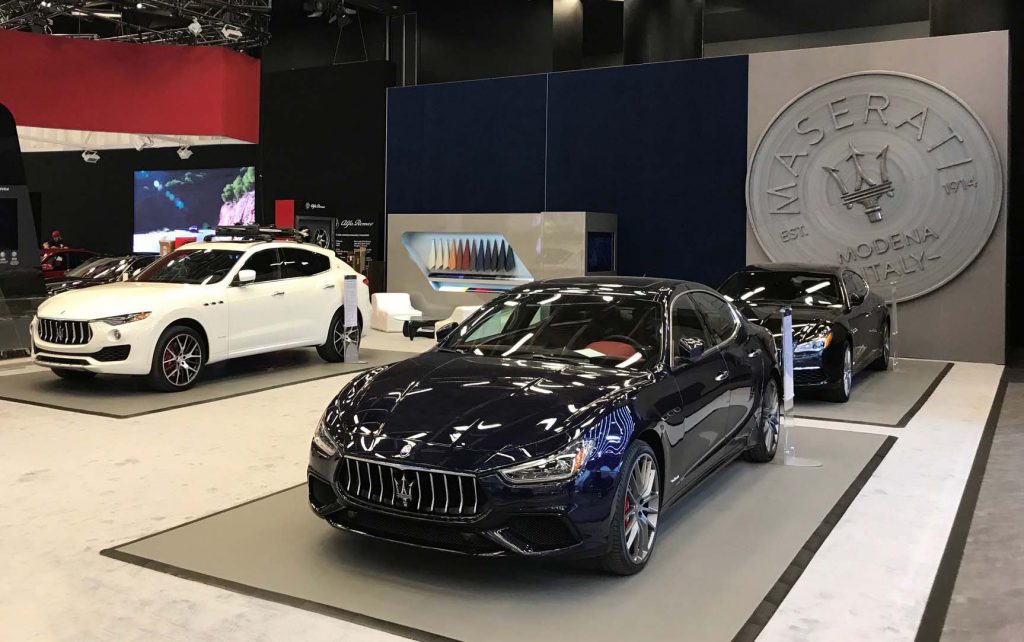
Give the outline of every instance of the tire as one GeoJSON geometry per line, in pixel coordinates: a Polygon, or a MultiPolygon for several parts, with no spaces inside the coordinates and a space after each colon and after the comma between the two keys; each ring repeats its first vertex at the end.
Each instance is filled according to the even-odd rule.
{"type": "Polygon", "coordinates": [[[72,369],[56,368],[51,368],[51,370],[54,374],[62,379],[73,381],[79,381],[88,380],[94,378],[97,373],[89,371],[72,369]]]}
{"type": "Polygon", "coordinates": [[[825,393],[825,397],[827,400],[839,403],[844,403],[849,400],[852,390],[852,381],[853,377],[852,362],[852,346],[848,343],[844,352],[844,359],[840,382],[836,386],[825,393]]]}
{"type": "MultiPolygon", "coordinates": [[[[322,359],[328,362],[336,363],[345,361],[344,350],[344,307],[341,307],[332,318],[328,331],[327,338],[327,342],[316,347],[317,352],[322,359]]],[[[362,320],[361,315],[357,315],[357,324],[358,329],[356,341],[357,347],[361,341],[362,327],[362,320]]]]}
{"type": "Polygon", "coordinates": [[[621,468],[624,473],[620,475],[618,487],[613,500],[614,506],[609,536],[609,549],[602,559],[602,565],[608,572],[619,575],[632,575],[642,570],[651,558],[656,535],[661,486],[657,458],[652,448],[643,441],[635,440],[626,451],[621,468]],[[637,510],[643,506],[650,508],[651,512],[637,510]],[[640,502],[634,501],[638,494],[641,498],[640,502]],[[635,534],[629,538],[635,524],[635,534]],[[646,545],[642,542],[646,534],[646,545]]]}
{"type": "Polygon", "coordinates": [[[757,443],[746,450],[744,454],[746,459],[753,462],[764,463],[772,461],[776,453],[779,441],[781,422],[781,400],[777,383],[774,378],[769,378],[766,383],[758,413],[755,431],[757,443]]]}
{"type": "Polygon", "coordinates": [[[872,370],[881,371],[889,370],[889,365],[891,353],[891,336],[890,321],[884,321],[881,329],[882,345],[882,351],[878,358],[869,365],[872,370]]]}
{"type": "Polygon", "coordinates": [[[155,390],[162,392],[179,392],[191,388],[198,380],[206,360],[205,348],[203,340],[199,333],[191,327],[180,325],[174,325],[165,330],[157,342],[153,355],[150,372],[146,377],[148,384],[155,390]]]}

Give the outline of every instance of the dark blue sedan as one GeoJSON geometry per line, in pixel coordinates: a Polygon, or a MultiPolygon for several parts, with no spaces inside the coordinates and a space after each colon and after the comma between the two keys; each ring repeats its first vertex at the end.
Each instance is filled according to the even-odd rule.
{"type": "Polygon", "coordinates": [[[653,278],[583,277],[535,282],[497,297],[460,325],[439,328],[437,348],[415,358],[363,372],[341,390],[324,413],[313,438],[308,474],[310,502],[315,513],[340,529],[407,544],[469,554],[598,557],[611,572],[631,575],[646,566],[655,544],[659,513],[739,455],[760,463],[773,459],[779,439],[781,377],[771,333],[747,321],[716,291],[695,283],[653,278]]]}

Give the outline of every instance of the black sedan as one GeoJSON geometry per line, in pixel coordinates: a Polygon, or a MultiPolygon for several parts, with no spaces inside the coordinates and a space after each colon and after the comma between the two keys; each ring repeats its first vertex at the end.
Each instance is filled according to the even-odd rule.
{"type": "Polygon", "coordinates": [[[739,456],[762,463],[774,458],[779,438],[780,373],[771,333],[745,320],[720,294],[696,283],[650,278],[596,277],[539,281],[502,294],[459,325],[439,328],[437,347],[420,356],[362,373],[344,387],[326,409],[313,437],[308,472],[309,499],[314,512],[338,528],[403,543],[467,554],[600,557],[608,571],[632,574],[646,566],[655,543],[659,513],[708,476],[739,456]]]}
{"type": "Polygon", "coordinates": [[[154,254],[138,254],[132,255],[109,257],[98,257],[65,272],[63,277],[46,281],[47,296],[70,290],[85,288],[126,279],[138,274],[144,268],[160,257],[154,254]]]}
{"type": "Polygon", "coordinates": [[[850,397],[854,374],[865,368],[887,370],[891,348],[891,322],[888,306],[855,271],[838,266],[781,263],[749,266],[729,277],[718,290],[731,300],[750,321],[768,328],[776,337],[781,348],[782,309],[790,307],[793,315],[794,385],[798,393],[820,391],[828,399],[844,403],[850,397]]]}

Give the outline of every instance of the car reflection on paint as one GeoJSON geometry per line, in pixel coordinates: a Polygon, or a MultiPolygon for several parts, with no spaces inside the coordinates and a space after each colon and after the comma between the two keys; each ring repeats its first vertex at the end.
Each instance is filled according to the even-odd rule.
{"type": "Polygon", "coordinates": [[[459,326],[440,327],[437,347],[423,355],[362,373],[342,389],[323,414],[313,438],[308,473],[310,502],[315,513],[338,528],[403,543],[467,554],[600,557],[606,570],[627,575],[642,570],[652,555],[660,511],[739,455],[760,462],[772,460],[778,443],[780,375],[771,333],[747,321],[719,294],[696,283],[650,278],[605,277],[550,280],[523,286],[494,299],[459,326]]]}
{"type": "Polygon", "coordinates": [[[798,393],[819,391],[830,400],[844,402],[850,398],[854,375],[865,368],[884,370],[888,367],[891,349],[891,324],[888,306],[855,271],[838,266],[792,263],[749,266],[729,277],[719,288],[750,321],[768,328],[781,344],[782,310],[791,307],[793,316],[794,385],[798,393]]]}

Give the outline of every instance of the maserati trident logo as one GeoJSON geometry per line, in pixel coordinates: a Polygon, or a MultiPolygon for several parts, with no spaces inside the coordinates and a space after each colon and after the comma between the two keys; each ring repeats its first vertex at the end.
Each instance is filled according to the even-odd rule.
{"type": "Polygon", "coordinates": [[[410,479],[403,471],[395,481],[395,499],[401,503],[403,508],[408,506],[413,497],[413,489],[415,485],[415,479],[410,479]]]}
{"type": "Polygon", "coordinates": [[[928,80],[895,72],[873,71],[846,75],[809,88],[786,105],[769,124],[751,154],[747,183],[747,202],[750,225],[765,254],[773,261],[838,264],[858,272],[885,297],[894,286],[897,300],[913,299],[943,286],[971,264],[984,247],[1003,208],[1003,172],[995,145],[980,118],[955,95],[928,80]]]}
{"type": "Polygon", "coordinates": [[[882,213],[879,201],[884,196],[894,197],[895,192],[887,170],[887,157],[889,146],[885,145],[876,156],[879,162],[878,179],[873,179],[867,175],[860,159],[866,154],[859,152],[852,142],[849,145],[850,153],[845,160],[853,164],[856,174],[856,183],[853,190],[849,190],[843,179],[840,170],[835,167],[826,166],[822,167],[826,172],[837,184],[842,195],[842,201],[848,211],[856,204],[863,206],[865,214],[870,222],[878,222],[882,220],[882,213]]]}

